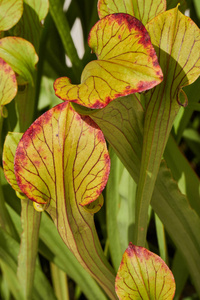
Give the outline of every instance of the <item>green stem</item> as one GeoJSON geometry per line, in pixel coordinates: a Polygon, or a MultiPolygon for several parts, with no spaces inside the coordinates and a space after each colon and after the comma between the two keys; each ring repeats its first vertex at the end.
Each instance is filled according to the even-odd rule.
{"type": "Polygon", "coordinates": [[[50,12],[54,21],[61,38],[66,53],[70,59],[72,63],[73,69],[74,74],[77,80],[80,80],[80,76],[82,69],[82,63],[78,56],[77,51],[73,42],[70,32],[70,27],[66,18],[65,14],[63,10],[62,4],[60,0],[51,0],[49,1],[50,5],[50,12]]]}
{"type": "Polygon", "coordinates": [[[141,166],[136,199],[136,218],[134,244],[145,247],[145,245],[148,223],[148,211],[160,165],[163,154],[175,117],[180,107],[176,100],[172,98],[170,94],[168,94],[164,86],[163,90],[161,89],[164,84],[163,82],[155,91],[149,99],[146,99],[148,104],[145,115],[143,143],[141,166]]]}
{"type": "Polygon", "coordinates": [[[80,263],[84,268],[100,285],[104,290],[111,300],[117,299],[115,291],[115,278],[114,271],[108,262],[105,256],[101,247],[99,239],[94,224],[93,215],[85,211],[84,208],[80,208],[78,204],[74,205],[74,199],[72,199],[72,203],[67,203],[67,209],[65,199],[60,198],[57,204],[57,211],[62,211],[56,219],[54,213],[52,213],[52,208],[47,208],[47,212],[51,215],[57,227],[58,231],[64,242],[80,263]]]}
{"type": "Polygon", "coordinates": [[[38,241],[40,223],[41,217],[41,213],[37,212],[33,207],[32,201],[28,199],[22,199],[21,202],[22,211],[21,214],[21,220],[23,231],[21,238],[20,250],[18,258],[18,265],[17,276],[21,285],[26,300],[32,299],[33,287],[36,262],[37,255],[38,241]]]}

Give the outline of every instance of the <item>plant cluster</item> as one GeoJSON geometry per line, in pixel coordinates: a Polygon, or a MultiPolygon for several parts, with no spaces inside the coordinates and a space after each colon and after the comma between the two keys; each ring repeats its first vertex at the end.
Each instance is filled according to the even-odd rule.
{"type": "MultiPolygon", "coordinates": [[[[72,1],[66,13],[63,9],[64,0],[2,0],[0,4],[0,131],[2,160],[0,194],[0,259],[1,279],[0,292],[3,299],[11,299],[11,295],[16,299],[70,299],[70,293],[66,273],[77,284],[74,299],[80,299],[82,291],[88,299],[178,299],[186,293],[188,286],[192,287],[191,299],[200,296],[200,234],[200,182],[190,163],[181,153],[179,145],[186,145],[193,156],[193,164],[196,169],[200,161],[198,149],[200,141],[198,133],[199,116],[200,30],[193,20],[184,14],[188,6],[191,16],[195,13],[194,6],[200,13],[200,6],[197,1],[155,0],[122,0],[72,1]],[[81,21],[86,50],[83,59],[79,58],[70,31],[77,15],[81,21]],[[43,271],[41,261],[49,262],[53,288],[43,271]],[[66,53],[72,66],[68,67],[65,62],[66,53]],[[149,237],[152,232],[157,238],[157,242],[149,237]]],[[[198,22],[198,14],[193,18],[198,22]]]]}

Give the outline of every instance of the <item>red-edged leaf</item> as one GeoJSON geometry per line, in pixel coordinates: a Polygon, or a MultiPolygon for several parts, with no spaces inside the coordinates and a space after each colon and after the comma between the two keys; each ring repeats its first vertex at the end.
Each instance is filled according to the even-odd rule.
{"type": "Polygon", "coordinates": [[[151,1],[147,0],[140,1],[130,0],[99,0],[98,3],[98,10],[99,18],[102,18],[109,14],[120,13],[127,13],[133,16],[134,16],[139,20],[145,25],[152,19],[159,14],[165,11],[166,7],[166,0],[155,0],[151,1]]]}
{"type": "Polygon", "coordinates": [[[9,103],[16,95],[17,91],[17,82],[15,74],[11,67],[1,58],[0,59],[0,107],[4,105],[9,103]]]}
{"type": "Polygon", "coordinates": [[[22,191],[32,200],[42,204],[47,203],[46,210],[51,216],[63,240],[78,260],[99,283],[104,289],[111,299],[114,299],[114,276],[102,251],[94,226],[93,214],[85,210],[82,206],[90,203],[95,200],[101,193],[107,182],[110,168],[110,160],[103,134],[97,125],[87,116],[81,116],[72,109],[69,102],[63,102],[45,113],[33,123],[23,136],[18,145],[15,157],[15,173],[18,184],[22,191]]]}
{"type": "Polygon", "coordinates": [[[63,100],[71,101],[92,108],[100,108],[104,107],[111,101],[117,97],[150,89],[162,81],[162,72],[158,63],[156,54],[151,42],[148,34],[144,26],[135,18],[127,14],[115,14],[109,15],[97,22],[90,32],[88,41],[90,46],[97,56],[98,60],[90,62],[83,71],[81,78],[81,84],[77,85],[71,84],[69,78],[65,77],[59,78],[55,81],[54,86],[56,95],[63,100]]]}
{"type": "Polygon", "coordinates": [[[173,299],[175,291],[175,283],[173,275],[169,268],[159,256],[142,247],[134,246],[131,242],[124,254],[116,277],[116,281],[115,285],[117,294],[120,300],[137,299],[146,299],[169,300],[173,299]]]}
{"type": "Polygon", "coordinates": [[[107,181],[109,172],[109,157],[106,148],[106,144],[102,132],[92,120],[88,117],[82,117],[73,110],[68,102],[65,102],[48,111],[35,121],[25,133],[22,138],[18,146],[15,159],[15,172],[18,183],[22,191],[31,199],[39,203],[48,203],[56,208],[56,204],[60,197],[68,197],[79,204],[85,205],[95,200],[101,193],[107,181]]]}

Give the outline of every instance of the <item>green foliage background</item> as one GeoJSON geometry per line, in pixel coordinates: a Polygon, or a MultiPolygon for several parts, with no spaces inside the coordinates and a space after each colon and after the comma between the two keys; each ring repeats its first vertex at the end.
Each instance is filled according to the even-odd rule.
{"type": "MultiPolygon", "coordinates": [[[[200,292],[194,282],[194,277],[199,275],[193,266],[200,264],[198,258],[200,254],[198,244],[200,228],[200,184],[199,180],[200,170],[200,78],[194,83],[184,89],[189,101],[187,108],[181,108],[174,125],[164,153],[165,162],[162,162],[159,174],[158,188],[153,195],[158,198],[177,197],[177,201],[172,208],[167,204],[163,209],[168,217],[162,223],[156,213],[160,205],[152,198],[152,208],[149,209],[149,226],[147,239],[149,249],[161,256],[171,269],[174,275],[176,283],[176,294],[174,299],[199,299],[200,292]],[[190,252],[182,241],[183,236],[193,247],[190,252]],[[169,179],[169,185],[164,187],[161,182],[169,179]],[[163,223],[169,224],[166,229],[163,223]],[[181,192],[177,192],[177,184],[181,192]],[[189,258],[186,262],[184,255],[189,258]],[[192,217],[195,210],[195,218],[192,217]]],[[[23,84],[18,87],[18,93],[14,101],[6,106],[8,117],[1,120],[1,156],[2,154],[4,141],[8,131],[24,132],[38,116],[50,108],[61,102],[54,94],[53,83],[56,78],[63,76],[69,76],[73,83],[79,83],[83,67],[91,60],[95,58],[87,44],[88,33],[98,19],[97,12],[97,1],[91,0],[72,0],[68,10],[63,12],[63,1],[55,0],[50,0],[50,9],[42,26],[35,14],[24,0],[24,17],[19,22],[32,21],[29,29],[19,32],[19,24],[5,32],[5,36],[19,35],[30,41],[34,45],[39,57],[39,61],[33,77],[34,84],[23,84]],[[83,33],[83,39],[85,51],[83,58],[79,58],[69,32],[77,17],[80,19],[83,33]],[[66,52],[72,64],[71,68],[65,64],[65,56],[66,52]]],[[[50,218],[46,213],[42,213],[39,235],[38,251],[32,299],[106,299],[104,292],[79,264],[64,244],[50,218]]],[[[116,271],[120,263],[122,254],[128,245],[135,220],[133,211],[129,208],[134,205],[137,186],[133,179],[135,175],[119,159],[111,147],[110,149],[112,166],[109,182],[104,192],[105,204],[95,216],[96,226],[104,252],[116,271]]],[[[22,228],[20,217],[21,207],[21,202],[5,179],[1,166],[0,209],[0,299],[24,299],[17,277],[18,258],[22,228]]],[[[200,2],[196,0],[187,0],[187,7],[190,13],[190,17],[200,26],[200,2]]],[[[177,2],[172,0],[167,2],[169,7],[174,7],[177,2]]],[[[98,115],[93,119],[98,123],[98,115]]],[[[106,125],[103,131],[106,137],[106,125]]],[[[164,202],[160,201],[162,207],[164,202]]]]}

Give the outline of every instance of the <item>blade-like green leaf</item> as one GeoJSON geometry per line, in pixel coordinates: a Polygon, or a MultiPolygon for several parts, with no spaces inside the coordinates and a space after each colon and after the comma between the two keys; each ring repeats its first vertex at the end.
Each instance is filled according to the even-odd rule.
{"type": "Polygon", "coordinates": [[[103,134],[96,124],[88,117],[82,117],[73,110],[68,102],[60,104],[48,111],[35,121],[22,137],[17,149],[15,159],[15,173],[19,187],[31,199],[39,203],[47,205],[47,210],[54,221],[61,236],[66,244],[78,260],[96,279],[108,294],[111,299],[115,299],[114,284],[114,277],[113,272],[102,252],[95,229],[93,218],[93,214],[86,212],[82,206],[90,203],[98,197],[107,183],[110,165],[110,161],[103,134]]]}
{"type": "Polygon", "coordinates": [[[131,242],[128,247],[123,256],[122,261],[117,274],[116,281],[115,285],[117,294],[120,300],[131,299],[163,299],[172,300],[175,292],[175,283],[173,275],[170,270],[161,258],[157,255],[142,247],[134,246],[131,242]]]}
{"type": "Polygon", "coordinates": [[[111,256],[111,260],[117,273],[119,267],[123,253],[121,246],[121,242],[118,228],[117,223],[117,217],[120,204],[120,196],[118,190],[122,172],[124,168],[123,164],[119,160],[114,151],[110,148],[109,152],[111,160],[111,168],[108,182],[106,188],[106,214],[107,230],[109,243],[110,247],[109,246],[111,256]]]}
{"type": "Polygon", "coordinates": [[[2,106],[9,103],[15,96],[17,92],[17,82],[15,74],[11,67],[0,57],[0,111],[2,106]]]}
{"type": "Polygon", "coordinates": [[[195,0],[193,1],[195,6],[198,18],[200,18],[200,4],[198,0],[195,0]]]}
{"type": "Polygon", "coordinates": [[[53,285],[55,292],[56,295],[58,300],[67,300],[71,299],[69,297],[68,282],[67,277],[65,272],[64,272],[55,265],[56,264],[51,263],[50,266],[51,270],[51,274],[53,285]]]}
{"type": "Polygon", "coordinates": [[[32,44],[25,40],[19,37],[5,37],[0,40],[0,57],[4,59],[20,77],[19,79],[18,77],[19,83],[30,82],[34,81],[33,80],[32,76],[35,69],[35,66],[38,61],[38,57],[32,44]]]}
{"type": "MultiPolygon", "coordinates": [[[[20,286],[15,272],[10,266],[6,264],[4,258],[0,258],[0,264],[3,275],[6,280],[10,290],[14,296],[16,300],[25,300],[25,298],[23,296],[22,290],[20,286]]],[[[0,250],[0,256],[4,256],[6,259],[6,253],[2,253],[0,250]]]]}
{"type": "Polygon", "coordinates": [[[111,101],[117,97],[143,91],[151,88],[158,84],[162,81],[162,72],[158,63],[154,48],[152,47],[149,36],[144,27],[137,19],[127,14],[117,14],[115,15],[109,15],[97,22],[90,32],[88,41],[91,48],[97,55],[98,60],[90,62],[83,71],[81,78],[81,84],[77,85],[71,84],[69,78],[65,77],[58,78],[54,83],[54,87],[56,95],[63,100],[71,101],[91,108],[100,108],[104,107],[111,101]]]}
{"type": "Polygon", "coordinates": [[[159,249],[159,254],[160,256],[166,264],[168,264],[168,260],[167,245],[166,241],[164,225],[163,224],[160,220],[158,216],[155,213],[155,219],[156,231],[158,243],[159,249]]]}
{"type": "MultiPolygon", "coordinates": [[[[8,277],[9,286],[16,299],[22,300],[23,299],[28,299],[24,297],[23,290],[17,277],[17,259],[19,251],[19,243],[15,240],[8,234],[0,228],[0,257],[1,263],[3,263],[8,271],[5,275],[7,279],[8,277]]],[[[36,300],[40,300],[47,299],[55,300],[56,298],[53,292],[53,290],[49,282],[46,277],[41,270],[39,264],[37,264],[36,269],[36,274],[34,283],[34,287],[31,299],[36,300]]]]}
{"type": "Polygon", "coordinates": [[[126,13],[136,17],[139,20],[145,25],[152,19],[159,14],[165,11],[166,7],[166,0],[153,0],[155,1],[147,0],[143,1],[133,0],[127,0],[123,1],[119,0],[99,0],[98,3],[98,13],[100,18],[102,18],[109,14],[120,13],[126,13]]]}
{"type": "Polygon", "coordinates": [[[196,200],[200,198],[200,182],[198,177],[192,168],[190,164],[181,152],[175,142],[173,138],[170,136],[168,140],[164,154],[164,157],[169,168],[171,169],[173,177],[178,183],[179,188],[181,192],[187,196],[191,206],[197,213],[200,217],[200,201],[196,200]]]}
{"type": "Polygon", "coordinates": [[[175,118],[179,109],[179,94],[182,87],[188,85],[196,80],[200,74],[200,30],[192,20],[181,13],[175,8],[159,15],[149,22],[146,27],[150,35],[153,44],[157,52],[158,58],[164,74],[164,80],[159,86],[154,88],[150,92],[145,94],[145,102],[148,103],[145,114],[143,144],[142,157],[136,202],[138,206],[136,212],[135,243],[141,245],[145,244],[147,225],[147,214],[160,164],[166,143],[175,118]]]}
{"type": "Polygon", "coordinates": [[[15,25],[18,22],[22,15],[23,11],[23,0],[1,0],[0,5],[0,31],[5,31],[9,29],[15,25]]]}
{"type": "Polygon", "coordinates": [[[111,258],[113,262],[116,272],[118,270],[121,260],[123,254],[129,243],[132,238],[132,231],[133,229],[135,216],[134,215],[134,203],[135,199],[136,185],[132,178],[124,166],[115,153],[111,147],[109,150],[111,161],[111,169],[108,182],[106,188],[106,221],[107,227],[108,237],[110,248],[111,258]]]}
{"type": "Polygon", "coordinates": [[[72,38],[71,35],[71,29],[70,27],[64,11],[63,10],[63,2],[59,0],[49,0],[49,5],[50,13],[59,33],[61,39],[65,50],[72,64],[72,72],[74,73],[74,77],[78,80],[79,80],[82,69],[82,62],[79,58],[77,51],[72,38]]]}
{"type": "Polygon", "coordinates": [[[177,250],[174,256],[172,266],[172,271],[175,279],[176,285],[176,290],[174,300],[179,300],[181,296],[183,290],[189,275],[188,269],[184,259],[180,251],[177,250]]]}

